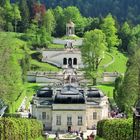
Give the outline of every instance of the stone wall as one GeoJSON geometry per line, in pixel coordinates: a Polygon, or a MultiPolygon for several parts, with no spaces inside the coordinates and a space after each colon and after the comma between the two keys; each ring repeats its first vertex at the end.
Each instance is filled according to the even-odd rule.
{"type": "Polygon", "coordinates": [[[73,46],[81,46],[83,42],[83,40],[82,39],[72,40],[69,39],[65,40],[57,38],[54,38],[53,41],[54,44],[59,44],[64,45],[68,42],[72,42],[73,46]]]}
{"type": "Polygon", "coordinates": [[[77,60],[77,65],[71,65],[75,68],[79,68],[77,67],[82,68],[83,68],[83,66],[81,54],[80,50],[75,50],[75,49],[73,50],[63,50],[57,51],[47,50],[42,52],[42,56],[43,56],[42,60],[43,62],[47,62],[60,67],[65,68],[66,68],[66,65],[63,65],[63,60],[64,58],[68,59],[71,58],[73,63],[73,59],[76,58],[77,60]]]}
{"type": "Polygon", "coordinates": [[[121,73],[115,72],[104,72],[103,75],[103,82],[115,82],[116,78],[121,75],[119,74],[121,73]]]}

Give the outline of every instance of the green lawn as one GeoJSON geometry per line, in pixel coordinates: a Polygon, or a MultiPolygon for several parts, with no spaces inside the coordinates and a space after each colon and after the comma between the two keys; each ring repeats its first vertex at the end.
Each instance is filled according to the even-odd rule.
{"type": "Polygon", "coordinates": [[[105,83],[107,84],[102,84],[95,86],[102,91],[103,91],[104,94],[108,97],[109,97],[110,106],[112,107],[116,106],[116,104],[113,98],[113,94],[114,84],[112,83],[105,83]]]}
{"type": "Polygon", "coordinates": [[[106,96],[107,94],[107,96],[112,98],[113,97],[113,93],[114,85],[113,83],[108,83],[106,84],[101,84],[96,86],[97,88],[103,91],[106,96]]]}
{"type": "Polygon", "coordinates": [[[58,44],[50,44],[48,48],[51,49],[64,49],[64,45],[58,44]]]}
{"type": "Polygon", "coordinates": [[[55,72],[59,71],[59,68],[58,68],[47,63],[40,62],[34,59],[32,59],[31,62],[31,70],[36,71],[55,71],[55,72]]]}
{"type": "Polygon", "coordinates": [[[26,96],[27,97],[26,104],[26,109],[28,109],[30,102],[32,99],[33,94],[36,94],[37,89],[39,89],[40,88],[37,83],[25,83],[24,86],[24,90],[23,91],[16,101],[12,103],[9,107],[9,113],[15,113],[21,104],[21,103],[25,97],[26,96]]]}
{"type": "Polygon", "coordinates": [[[107,52],[105,53],[105,57],[104,57],[99,65],[98,72],[98,78],[101,78],[102,77],[102,73],[105,72],[114,72],[125,73],[126,69],[126,65],[128,58],[128,57],[124,55],[124,54],[120,52],[115,48],[110,52],[107,52]],[[113,63],[109,65],[108,65],[111,61],[113,63]],[[114,59],[114,63],[113,61],[114,59]]]}
{"type": "Polygon", "coordinates": [[[55,71],[55,72],[59,71],[59,68],[56,67],[50,64],[41,62],[37,60],[38,58],[37,57],[39,56],[33,56],[36,58],[32,58],[32,55],[36,53],[40,53],[36,50],[30,50],[29,48],[28,52],[31,56],[31,62],[30,60],[31,66],[31,70],[34,71],[55,71]]]}
{"type": "Polygon", "coordinates": [[[117,71],[115,72],[125,73],[126,69],[126,65],[128,58],[129,57],[127,57],[122,53],[120,53],[117,49],[113,49],[110,54],[114,57],[114,61],[115,60],[113,64],[112,64],[106,68],[104,68],[104,71],[110,72],[114,72],[117,71]]]}
{"type": "Polygon", "coordinates": [[[31,99],[32,101],[32,96],[37,93],[35,92],[41,87],[37,85],[39,84],[35,83],[27,83],[25,84],[24,84],[26,91],[26,98],[27,96],[26,104],[26,108],[27,110],[30,104],[31,99]]]}
{"type": "Polygon", "coordinates": [[[106,53],[105,52],[104,57],[101,62],[99,66],[100,67],[102,67],[107,64],[111,62],[112,61],[112,57],[108,54],[110,53],[106,53]]]}

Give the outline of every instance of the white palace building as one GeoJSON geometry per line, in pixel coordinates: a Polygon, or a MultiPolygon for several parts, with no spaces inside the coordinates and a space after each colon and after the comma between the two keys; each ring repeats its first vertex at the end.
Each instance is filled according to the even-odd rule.
{"type": "MultiPolygon", "coordinates": [[[[87,129],[91,129],[96,126],[98,121],[104,119],[108,118],[108,111],[109,107],[108,98],[99,90],[95,88],[89,88],[85,87],[85,88],[80,87],[76,80],[76,75],[75,73],[75,77],[69,75],[67,79],[64,80],[64,84],[56,85],[58,86],[48,87],[44,87],[37,91],[36,95],[34,96],[32,101],[31,110],[32,116],[43,122],[44,127],[46,130],[57,131],[77,131],[81,130],[82,131],[86,131],[87,129]]],[[[69,71],[73,73],[73,69],[69,69],[69,71]]]]}

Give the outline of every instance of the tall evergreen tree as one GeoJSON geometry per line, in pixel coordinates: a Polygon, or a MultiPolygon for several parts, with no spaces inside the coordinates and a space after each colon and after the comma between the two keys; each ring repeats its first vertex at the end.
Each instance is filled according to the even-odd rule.
{"type": "Polygon", "coordinates": [[[125,51],[128,52],[129,43],[131,38],[131,27],[130,26],[126,21],[122,26],[119,33],[119,37],[120,37],[122,41],[121,48],[120,49],[125,51]]]}
{"type": "Polygon", "coordinates": [[[3,7],[5,3],[5,0],[0,0],[0,6],[3,7]]]}
{"type": "Polygon", "coordinates": [[[34,4],[38,1],[36,0],[27,0],[27,4],[29,9],[30,18],[33,19],[34,17],[34,4]]]}
{"type": "Polygon", "coordinates": [[[9,31],[13,31],[12,21],[13,19],[12,7],[10,3],[10,0],[6,0],[4,6],[4,16],[6,21],[5,30],[9,31]]]}
{"type": "Polygon", "coordinates": [[[133,49],[137,49],[137,47],[140,42],[140,24],[138,24],[138,25],[132,28],[131,33],[131,37],[129,41],[128,48],[129,46],[129,53],[131,53],[135,50],[133,49]]]}
{"type": "Polygon", "coordinates": [[[131,114],[132,112],[132,107],[135,103],[135,102],[137,99],[138,98],[140,85],[139,86],[140,66],[140,49],[138,48],[135,50],[134,51],[133,55],[131,55],[127,63],[127,70],[125,74],[124,79],[122,82],[121,80],[117,89],[116,87],[117,91],[117,92],[114,93],[115,100],[120,109],[124,111],[128,114],[131,114]]]}
{"type": "Polygon", "coordinates": [[[56,23],[53,13],[53,11],[49,9],[45,14],[43,20],[43,26],[46,27],[46,31],[51,35],[54,31],[56,23]]]}
{"type": "Polygon", "coordinates": [[[29,26],[30,18],[29,9],[27,4],[27,0],[20,0],[19,3],[19,7],[21,12],[21,16],[22,18],[20,24],[20,31],[24,32],[29,26]]]}
{"type": "Polygon", "coordinates": [[[15,17],[13,17],[14,29],[15,33],[17,30],[17,25],[19,20],[20,22],[21,18],[21,17],[18,5],[17,4],[13,4],[12,7],[13,16],[15,17]]]}
{"type": "Polygon", "coordinates": [[[58,6],[53,10],[54,12],[54,14],[56,22],[56,26],[54,35],[57,36],[63,36],[65,33],[65,25],[63,21],[64,16],[63,9],[62,7],[58,6]]]}
{"type": "Polygon", "coordinates": [[[0,30],[4,30],[4,29],[6,22],[5,18],[4,17],[4,10],[1,6],[0,9],[0,30]]]}

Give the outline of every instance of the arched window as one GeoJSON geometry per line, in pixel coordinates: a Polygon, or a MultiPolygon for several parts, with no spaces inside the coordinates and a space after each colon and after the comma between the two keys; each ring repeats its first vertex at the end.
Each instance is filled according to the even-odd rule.
{"type": "Polygon", "coordinates": [[[68,66],[71,67],[72,67],[72,58],[69,58],[68,61],[68,66]]]}
{"type": "Polygon", "coordinates": [[[63,61],[63,65],[67,65],[67,58],[64,58],[63,61]]]}
{"type": "Polygon", "coordinates": [[[74,58],[73,61],[73,65],[77,65],[77,58],[74,58]]]}

